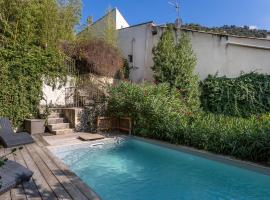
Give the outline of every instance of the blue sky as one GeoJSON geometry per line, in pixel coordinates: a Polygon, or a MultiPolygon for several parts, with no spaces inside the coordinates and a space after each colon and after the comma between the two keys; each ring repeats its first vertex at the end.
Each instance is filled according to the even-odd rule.
{"type": "MultiPolygon", "coordinates": [[[[181,18],[186,23],[197,23],[208,26],[221,26],[225,24],[243,26],[241,25],[255,26],[262,29],[266,29],[270,30],[270,0],[180,0],[181,8],[181,18]]],[[[85,22],[87,17],[91,15],[94,17],[94,21],[103,16],[108,7],[117,7],[126,19],[130,25],[141,23],[152,20],[159,24],[169,22],[173,22],[176,18],[176,13],[174,8],[168,4],[168,0],[83,0],[83,5],[82,22],[85,22]]]]}

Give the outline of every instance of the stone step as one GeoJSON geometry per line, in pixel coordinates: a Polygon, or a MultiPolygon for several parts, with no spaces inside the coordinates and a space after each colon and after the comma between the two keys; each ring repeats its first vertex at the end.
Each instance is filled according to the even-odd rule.
{"type": "Polygon", "coordinates": [[[64,123],[64,118],[48,118],[48,124],[53,124],[64,123]]]}
{"type": "Polygon", "coordinates": [[[50,113],[51,114],[47,117],[50,118],[60,118],[60,113],[54,112],[50,113]]]}
{"type": "Polygon", "coordinates": [[[51,133],[55,135],[59,135],[70,134],[74,132],[74,130],[72,129],[57,129],[59,130],[55,130],[51,132],[51,133]]]}
{"type": "Polygon", "coordinates": [[[69,125],[69,123],[59,123],[55,124],[49,124],[48,127],[51,132],[55,130],[62,129],[66,129],[70,128],[69,125]]]}

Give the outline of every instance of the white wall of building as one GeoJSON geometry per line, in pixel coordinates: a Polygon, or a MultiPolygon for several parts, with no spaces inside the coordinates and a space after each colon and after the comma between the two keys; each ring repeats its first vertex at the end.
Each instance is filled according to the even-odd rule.
{"type": "Polygon", "coordinates": [[[116,27],[117,31],[119,29],[125,28],[130,26],[129,25],[125,19],[117,8],[115,8],[115,12],[116,12],[115,16],[116,20],[115,19],[116,23],[116,27]]]}
{"type": "Polygon", "coordinates": [[[202,79],[206,78],[210,74],[214,74],[218,72],[219,76],[235,77],[239,76],[241,72],[247,73],[252,71],[256,71],[260,73],[266,73],[270,74],[270,40],[258,39],[253,39],[240,37],[228,36],[224,36],[200,32],[192,32],[188,31],[192,43],[192,47],[198,59],[196,69],[202,79]]]}
{"type": "Polygon", "coordinates": [[[44,100],[41,100],[40,105],[45,106],[46,104],[56,106],[64,106],[65,104],[65,89],[70,87],[74,85],[74,83],[75,79],[71,77],[67,77],[67,82],[63,87],[59,88],[54,88],[46,84],[46,82],[43,82],[43,90],[42,88],[43,96],[44,100]]]}
{"type": "Polygon", "coordinates": [[[152,73],[151,67],[152,65],[151,47],[152,48],[153,44],[149,42],[153,39],[151,30],[152,22],[151,22],[119,30],[118,37],[118,45],[122,52],[125,58],[129,61],[129,65],[132,67],[130,71],[130,77],[133,82],[140,82],[144,81],[145,77],[152,73]],[[132,62],[130,62],[129,56],[132,56],[132,62]]]}
{"type": "MultiPolygon", "coordinates": [[[[187,32],[191,40],[193,50],[197,57],[196,71],[199,75],[201,79],[205,79],[210,74],[215,74],[218,72],[219,76],[235,77],[239,76],[241,72],[247,72],[256,71],[260,73],[266,73],[270,74],[270,40],[264,39],[249,38],[223,35],[195,31],[181,30],[187,32]]],[[[119,30],[119,46],[126,58],[128,58],[128,55],[133,55],[133,63],[129,64],[136,67],[131,70],[130,76],[132,81],[136,82],[147,81],[153,81],[153,73],[151,69],[153,65],[152,52],[153,47],[157,44],[161,35],[164,30],[162,27],[156,27],[151,23],[148,23],[119,30]],[[154,30],[157,30],[156,34],[152,34],[154,30]]]]}

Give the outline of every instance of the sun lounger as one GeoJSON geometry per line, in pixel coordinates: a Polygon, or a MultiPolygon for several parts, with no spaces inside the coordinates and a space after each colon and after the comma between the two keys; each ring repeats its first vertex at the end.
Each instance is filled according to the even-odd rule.
{"type": "Polygon", "coordinates": [[[27,133],[25,132],[17,133],[15,134],[13,130],[10,122],[9,119],[0,117],[0,140],[4,147],[8,148],[22,145],[29,144],[34,142],[33,138],[27,133]]]}

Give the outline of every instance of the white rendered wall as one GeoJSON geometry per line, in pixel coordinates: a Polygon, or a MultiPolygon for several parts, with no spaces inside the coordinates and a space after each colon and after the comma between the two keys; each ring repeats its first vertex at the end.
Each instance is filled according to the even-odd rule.
{"type": "Polygon", "coordinates": [[[129,65],[133,67],[130,71],[130,77],[133,82],[142,82],[144,79],[144,77],[148,70],[150,65],[148,56],[152,55],[148,52],[146,53],[149,44],[147,42],[146,38],[151,37],[151,30],[147,27],[149,27],[149,24],[142,24],[144,25],[132,27],[119,30],[118,37],[118,45],[121,50],[124,57],[128,59],[128,55],[132,55],[133,57],[133,63],[129,62],[129,65]]]}
{"type": "MultiPolygon", "coordinates": [[[[192,31],[186,31],[190,37],[193,50],[197,57],[196,71],[202,80],[206,78],[210,74],[214,74],[218,73],[219,76],[235,77],[239,76],[241,72],[247,72],[256,71],[260,73],[266,73],[270,74],[270,40],[248,38],[229,36],[223,36],[215,34],[192,31]]],[[[134,64],[137,68],[131,70],[130,78],[134,82],[153,81],[153,73],[151,69],[153,65],[152,53],[152,49],[157,43],[164,29],[159,27],[157,35],[152,35],[153,26],[152,28],[150,23],[119,30],[119,46],[122,50],[123,54],[126,58],[133,53],[134,64]],[[134,47],[132,52],[132,40],[134,40],[134,47]]]]}
{"type": "Polygon", "coordinates": [[[130,26],[129,25],[120,12],[117,8],[115,9],[116,13],[116,27],[117,31],[119,29],[125,28],[130,26]]]}
{"type": "Polygon", "coordinates": [[[43,98],[46,100],[42,100],[40,103],[40,105],[46,105],[47,102],[48,106],[50,104],[54,106],[64,106],[65,104],[65,89],[73,85],[74,79],[68,76],[66,85],[62,87],[59,89],[53,89],[51,86],[47,85],[44,81],[43,86],[43,90],[42,88],[43,94],[43,98]]]}

